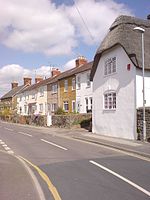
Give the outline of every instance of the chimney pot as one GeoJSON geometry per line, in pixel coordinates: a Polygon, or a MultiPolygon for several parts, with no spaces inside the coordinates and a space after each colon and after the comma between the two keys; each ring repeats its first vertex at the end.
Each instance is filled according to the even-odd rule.
{"type": "Polygon", "coordinates": [[[44,79],[41,77],[36,77],[35,79],[35,83],[38,83],[44,79]]]}
{"type": "Polygon", "coordinates": [[[11,83],[12,89],[19,87],[18,86],[18,82],[15,82],[15,81],[11,83]]]}
{"type": "Polygon", "coordinates": [[[76,63],[76,67],[78,67],[87,63],[87,59],[83,56],[81,56],[77,58],[75,62],[76,63]]]}
{"type": "Polygon", "coordinates": [[[31,85],[31,82],[32,78],[26,77],[24,77],[24,85],[29,85],[27,84],[31,85]]]}
{"type": "Polygon", "coordinates": [[[61,72],[58,68],[52,68],[52,69],[51,73],[52,77],[59,75],[61,72]]]}

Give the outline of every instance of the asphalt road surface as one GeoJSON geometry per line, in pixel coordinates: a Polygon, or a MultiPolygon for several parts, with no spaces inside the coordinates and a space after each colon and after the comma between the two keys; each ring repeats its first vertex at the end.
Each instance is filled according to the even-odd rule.
{"type": "MultiPolygon", "coordinates": [[[[62,133],[60,138],[51,128],[45,131],[41,128],[25,126],[0,122],[0,139],[9,147],[4,150],[9,151],[13,154],[21,158],[31,169],[34,173],[44,193],[46,200],[146,200],[150,199],[150,164],[149,160],[146,160],[121,153],[121,152],[97,145],[79,141],[63,136],[62,133]]],[[[0,145],[0,149],[4,148],[0,145]]]]}

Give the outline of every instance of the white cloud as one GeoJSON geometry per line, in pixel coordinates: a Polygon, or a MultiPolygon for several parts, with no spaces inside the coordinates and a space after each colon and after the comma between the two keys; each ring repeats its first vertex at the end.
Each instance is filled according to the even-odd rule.
{"type": "Polygon", "coordinates": [[[100,42],[103,38],[107,32],[110,26],[116,18],[117,17],[122,14],[128,15],[132,15],[132,11],[123,4],[119,4],[112,0],[76,0],[76,6],[71,6],[73,7],[68,10],[68,15],[69,15],[76,29],[78,37],[81,37],[83,41],[87,44],[96,44],[100,42]],[[80,16],[81,13],[81,18],[80,16]]]}
{"type": "Polygon", "coordinates": [[[68,70],[75,67],[75,60],[77,59],[73,59],[69,61],[64,65],[64,71],[67,70],[68,70]]]}
{"type": "Polygon", "coordinates": [[[31,77],[32,79],[32,83],[34,83],[34,81],[35,75],[40,76],[44,77],[42,78],[49,77],[50,77],[51,73],[50,72],[50,66],[42,66],[36,69],[32,69],[30,70],[19,65],[15,64],[10,64],[12,65],[7,65],[0,68],[0,97],[10,90],[11,90],[11,83],[14,81],[16,81],[20,84],[18,85],[23,85],[23,77],[31,77]]]}
{"type": "Polygon", "coordinates": [[[49,55],[67,55],[71,53],[76,46],[80,44],[80,39],[87,44],[97,44],[104,36],[108,29],[110,25],[117,16],[121,14],[132,14],[130,10],[123,4],[119,4],[112,0],[76,0],[76,5],[64,5],[55,6],[54,1],[46,0],[32,0],[28,1],[24,0],[0,0],[0,41],[5,45],[10,48],[17,49],[27,52],[38,52],[43,53],[49,55]],[[92,41],[87,30],[84,25],[82,20],[78,13],[76,7],[79,10],[86,24],[94,39],[92,41]]]}

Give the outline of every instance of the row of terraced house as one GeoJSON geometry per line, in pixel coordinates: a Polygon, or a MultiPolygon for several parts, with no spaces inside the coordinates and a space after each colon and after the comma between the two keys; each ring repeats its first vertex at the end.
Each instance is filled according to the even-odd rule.
{"type": "Polygon", "coordinates": [[[7,105],[11,105],[11,109],[16,109],[18,114],[23,115],[42,115],[53,114],[57,111],[58,107],[68,113],[72,113],[76,112],[81,113],[86,113],[92,111],[92,83],[90,80],[90,74],[92,66],[92,62],[87,62],[86,58],[82,57],[77,58],[75,62],[75,67],[71,69],[61,73],[60,69],[53,68],[51,72],[51,77],[43,80],[41,77],[36,77],[33,85],[31,77],[24,77],[24,84],[19,87],[17,82],[13,82],[11,91],[10,91],[1,98],[1,102],[7,102],[7,105]]]}

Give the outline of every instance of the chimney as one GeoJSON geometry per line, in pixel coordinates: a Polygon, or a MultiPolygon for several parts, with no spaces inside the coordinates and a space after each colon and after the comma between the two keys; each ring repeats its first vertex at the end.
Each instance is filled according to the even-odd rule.
{"type": "Polygon", "coordinates": [[[43,78],[39,76],[40,77],[36,77],[35,79],[35,83],[38,83],[43,80],[43,78]]]}
{"type": "Polygon", "coordinates": [[[24,85],[28,85],[27,84],[31,85],[31,82],[32,78],[26,77],[24,77],[24,85]]]}
{"type": "Polygon", "coordinates": [[[87,59],[83,56],[78,57],[75,61],[76,65],[76,67],[78,67],[82,65],[87,63],[87,59]]]}
{"type": "Polygon", "coordinates": [[[150,20],[150,13],[147,17],[147,20],[150,20]]]}
{"type": "Polygon", "coordinates": [[[58,75],[62,72],[60,70],[56,68],[52,68],[51,75],[53,77],[58,75]]]}
{"type": "Polygon", "coordinates": [[[19,87],[18,86],[18,82],[15,82],[15,81],[11,83],[12,89],[19,87]]]}

